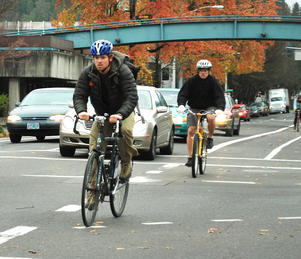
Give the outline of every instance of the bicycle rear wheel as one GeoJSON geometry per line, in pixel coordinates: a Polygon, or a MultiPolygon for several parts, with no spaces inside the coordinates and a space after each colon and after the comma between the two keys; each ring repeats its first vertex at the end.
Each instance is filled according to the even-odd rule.
{"type": "Polygon", "coordinates": [[[115,166],[113,183],[113,188],[112,192],[110,196],[110,205],[112,213],[115,217],[117,217],[121,216],[125,208],[125,207],[127,200],[129,188],[129,181],[120,181],[120,177],[119,179],[121,168],[121,161],[119,156],[117,155],[115,158],[115,166]]]}
{"type": "Polygon", "coordinates": [[[297,118],[296,123],[296,131],[299,132],[300,124],[300,118],[297,118]]]}
{"type": "Polygon", "coordinates": [[[196,134],[194,137],[193,141],[193,145],[192,162],[192,177],[195,178],[200,169],[199,166],[199,135],[196,134]]]}
{"type": "Polygon", "coordinates": [[[82,188],[81,207],[81,211],[83,223],[87,227],[91,226],[94,222],[95,218],[98,208],[100,191],[97,188],[97,181],[99,169],[101,167],[103,168],[102,162],[100,162],[98,153],[93,151],[90,155],[87,162],[83,182],[82,188]]]}
{"type": "Polygon", "coordinates": [[[204,174],[206,169],[207,157],[207,139],[203,137],[201,149],[201,157],[199,157],[199,160],[200,174],[204,174]]]}

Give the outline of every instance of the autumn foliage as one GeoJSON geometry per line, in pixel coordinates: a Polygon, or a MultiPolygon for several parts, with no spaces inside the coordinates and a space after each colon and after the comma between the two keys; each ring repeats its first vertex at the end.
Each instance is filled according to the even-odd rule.
{"type": "MultiPolygon", "coordinates": [[[[213,72],[220,81],[224,82],[225,76],[225,72],[230,72],[238,74],[256,72],[263,72],[265,57],[265,50],[274,44],[272,41],[239,40],[233,41],[218,40],[212,41],[203,41],[170,42],[155,44],[139,44],[129,47],[117,47],[127,53],[135,60],[135,64],[142,66],[142,73],[139,75],[143,82],[148,83],[152,83],[151,72],[147,65],[149,61],[149,56],[157,56],[163,64],[168,64],[175,58],[177,62],[177,70],[180,76],[188,77],[196,72],[195,65],[198,60],[203,58],[208,59],[213,63],[213,72]],[[151,53],[152,49],[160,49],[151,53]]],[[[158,18],[192,16],[209,16],[232,15],[277,15],[277,9],[276,0],[219,0],[214,1],[202,0],[135,0],[135,19],[140,18],[158,18]],[[213,5],[223,5],[224,9],[207,8],[203,7],[213,5]]],[[[62,0],[58,0],[56,7],[58,11],[58,20],[52,22],[57,26],[73,26],[76,20],[83,24],[90,24],[126,20],[130,20],[129,5],[134,0],[72,0],[66,1],[62,0]]]]}

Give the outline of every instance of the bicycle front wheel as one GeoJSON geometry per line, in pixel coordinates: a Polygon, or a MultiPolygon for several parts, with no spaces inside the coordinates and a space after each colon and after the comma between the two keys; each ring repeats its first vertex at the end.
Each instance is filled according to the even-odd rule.
{"type": "Polygon", "coordinates": [[[193,141],[193,145],[192,162],[192,177],[195,178],[197,174],[198,173],[200,168],[199,167],[199,136],[197,133],[194,137],[193,141]]]}
{"type": "Polygon", "coordinates": [[[201,153],[200,151],[201,156],[199,158],[200,174],[204,174],[206,169],[207,157],[207,138],[206,138],[203,136],[202,144],[201,149],[201,153]]]}
{"type": "Polygon", "coordinates": [[[121,161],[119,156],[117,155],[115,159],[114,175],[113,182],[113,188],[112,192],[110,196],[110,205],[112,213],[115,217],[117,217],[121,216],[125,208],[125,207],[127,200],[129,188],[129,182],[128,180],[124,181],[121,181],[119,177],[120,176],[121,166],[121,161]]]}
{"type": "Polygon", "coordinates": [[[83,223],[87,227],[91,226],[94,222],[95,218],[98,208],[100,191],[97,188],[97,183],[99,168],[103,166],[99,159],[99,154],[93,151],[90,155],[87,162],[85,172],[82,188],[81,207],[81,211],[83,223]]]}
{"type": "Polygon", "coordinates": [[[296,123],[296,131],[299,132],[300,124],[300,118],[297,118],[296,123]]]}

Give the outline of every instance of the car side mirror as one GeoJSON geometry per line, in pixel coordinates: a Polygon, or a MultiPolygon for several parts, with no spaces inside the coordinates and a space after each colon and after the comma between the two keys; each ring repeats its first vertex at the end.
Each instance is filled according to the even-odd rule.
{"type": "Polygon", "coordinates": [[[21,103],[22,102],[18,102],[14,105],[17,107],[19,107],[21,103]]]}
{"type": "Polygon", "coordinates": [[[235,104],[232,108],[233,109],[240,109],[240,105],[235,104]]]}
{"type": "Polygon", "coordinates": [[[74,108],[74,106],[73,102],[70,102],[68,105],[69,108],[74,108]]]}
{"type": "Polygon", "coordinates": [[[157,109],[157,113],[164,113],[168,111],[168,107],[164,106],[161,106],[157,107],[156,111],[157,109]]]}

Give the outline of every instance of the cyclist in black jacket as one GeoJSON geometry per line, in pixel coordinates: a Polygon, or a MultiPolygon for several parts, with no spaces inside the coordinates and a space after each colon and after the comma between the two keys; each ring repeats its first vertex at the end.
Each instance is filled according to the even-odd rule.
{"type": "MultiPolygon", "coordinates": [[[[197,62],[198,74],[191,77],[187,80],[179,92],[177,102],[178,100],[178,112],[184,113],[186,109],[184,105],[188,104],[193,112],[197,112],[200,110],[214,110],[216,114],[220,113],[224,110],[225,106],[225,101],[224,92],[216,78],[212,75],[210,75],[210,71],[212,67],[212,65],[210,61],[202,59],[197,62]]],[[[187,117],[188,131],[187,135],[188,159],[187,163],[185,165],[190,167],[192,163],[191,161],[192,151],[192,139],[194,135],[196,128],[196,122],[194,116],[188,113],[187,117]]],[[[213,147],[213,136],[215,128],[215,117],[212,113],[207,115],[208,127],[208,133],[207,148],[209,149],[213,147]]]]}

